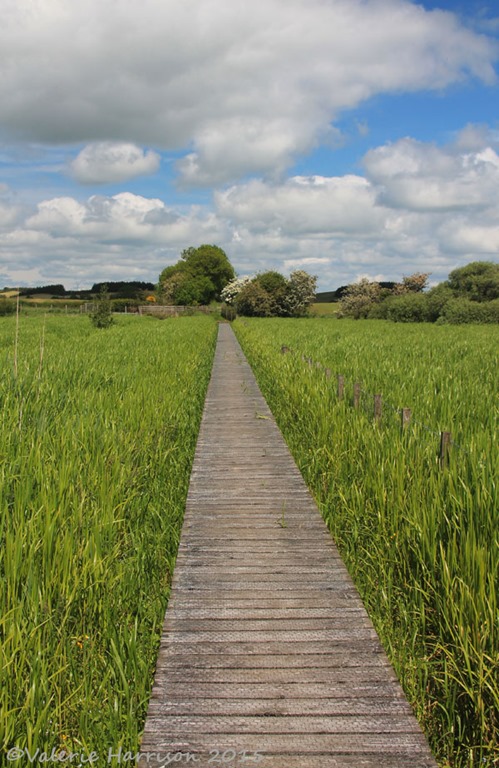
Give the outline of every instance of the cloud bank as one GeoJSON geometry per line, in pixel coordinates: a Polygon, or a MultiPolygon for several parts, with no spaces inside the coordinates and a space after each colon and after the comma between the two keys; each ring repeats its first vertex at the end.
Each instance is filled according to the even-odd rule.
{"type": "MultiPolygon", "coordinates": [[[[101,181],[98,158],[112,180],[123,179],[132,144],[186,152],[177,167],[184,185],[205,185],[229,182],[248,174],[276,174],[289,166],[298,155],[311,151],[326,137],[338,115],[377,94],[441,89],[468,76],[494,82],[493,62],[497,52],[493,41],[464,27],[452,13],[426,10],[405,0],[247,0],[144,0],[140,4],[127,0],[88,0],[82,5],[61,0],[2,0],[2,26],[0,32],[0,97],[3,135],[54,144],[94,143],[76,162],[73,171],[83,182],[101,181]],[[113,158],[110,146],[100,142],[121,142],[121,157],[113,158]]],[[[145,162],[149,173],[155,157],[132,157],[135,170],[145,162]]]]}
{"type": "MultiPolygon", "coordinates": [[[[241,274],[269,268],[287,270],[301,266],[319,274],[321,289],[333,288],[364,275],[397,279],[416,270],[432,272],[435,280],[444,279],[451,268],[475,258],[497,258],[499,243],[499,140],[487,126],[469,125],[445,147],[407,137],[371,148],[355,171],[344,175],[315,168],[312,174],[290,172],[297,159],[303,165],[322,148],[337,149],[343,139],[338,123],[346,112],[379,95],[439,91],[464,83],[496,84],[497,40],[460,21],[456,15],[403,0],[176,0],[88,0],[84,5],[60,0],[0,0],[2,11],[0,34],[0,158],[9,186],[0,183],[0,273],[13,282],[63,282],[69,287],[102,279],[152,279],[187,246],[207,242],[222,245],[241,274]],[[161,163],[162,150],[174,155],[175,191],[161,163]],[[50,164],[39,161],[40,147],[52,152],[50,164]],[[116,185],[118,194],[101,194],[103,185],[116,185]],[[26,180],[31,170],[34,180],[30,189],[26,180]]],[[[357,117],[357,133],[365,136],[369,127],[357,117]]]]}
{"type": "Polygon", "coordinates": [[[117,274],[154,280],[164,266],[175,261],[185,245],[207,242],[221,244],[241,274],[272,268],[288,271],[300,267],[320,275],[320,286],[323,290],[353,281],[361,275],[393,280],[416,271],[431,271],[433,281],[443,280],[452,268],[477,258],[497,259],[499,248],[499,136],[470,126],[444,148],[408,138],[370,150],[364,158],[365,174],[333,177],[297,176],[281,181],[254,179],[231,186],[215,194],[213,205],[192,206],[186,211],[157,199],[123,192],[113,196],[93,195],[83,202],[71,197],[57,197],[40,202],[35,210],[25,214],[5,199],[0,208],[0,271],[14,253],[18,264],[47,283],[49,275],[59,274],[61,282],[74,284],[81,280],[111,279],[117,274]],[[472,150],[469,136],[475,136],[472,150]]]}

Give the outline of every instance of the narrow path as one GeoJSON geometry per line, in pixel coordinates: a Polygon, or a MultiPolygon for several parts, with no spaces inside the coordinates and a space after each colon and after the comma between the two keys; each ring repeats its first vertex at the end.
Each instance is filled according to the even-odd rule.
{"type": "MultiPolygon", "coordinates": [[[[259,765],[265,768],[432,768],[436,765],[346,569],[263,398],[251,370],[228,323],[221,326],[192,473],[181,540],[141,750],[148,754],[149,765],[165,764],[166,752],[178,765],[219,766],[259,765]]],[[[139,765],[148,765],[144,756],[139,765]]]]}

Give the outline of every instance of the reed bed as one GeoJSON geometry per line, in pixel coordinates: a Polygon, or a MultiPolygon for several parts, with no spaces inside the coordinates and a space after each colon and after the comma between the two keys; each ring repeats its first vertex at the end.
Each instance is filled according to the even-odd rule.
{"type": "Polygon", "coordinates": [[[17,338],[15,318],[4,318],[0,325],[0,537],[1,654],[0,719],[2,750],[14,747],[42,750],[107,754],[108,749],[137,750],[144,720],[167,598],[176,555],[195,444],[214,351],[217,324],[209,317],[184,318],[161,322],[149,318],[123,317],[107,332],[93,328],[86,317],[21,317],[17,338]]]}
{"type": "Polygon", "coordinates": [[[238,319],[234,327],[272,410],[350,570],[403,685],[441,765],[464,768],[499,764],[499,681],[498,600],[499,548],[497,476],[497,397],[499,332],[497,328],[394,325],[380,321],[238,319]],[[440,469],[438,457],[439,430],[451,430],[454,442],[446,471],[440,469]],[[380,424],[374,421],[371,395],[381,393],[386,404],[380,424]],[[364,393],[359,410],[352,408],[352,384],[361,381],[364,393]],[[412,407],[414,417],[408,429],[401,431],[399,408],[412,407]],[[335,374],[346,376],[345,399],[337,398],[335,374]],[[283,344],[291,350],[281,355],[283,344]]]}

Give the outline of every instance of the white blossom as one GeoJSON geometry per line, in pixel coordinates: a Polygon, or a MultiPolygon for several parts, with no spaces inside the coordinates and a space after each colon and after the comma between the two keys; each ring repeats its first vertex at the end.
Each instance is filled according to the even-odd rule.
{"type": "Polygon", "coordinates": [[[232,279],[222,290],[221,293],[221,300],[232,306],[236,297],[245,286],[254,279],[254,276],[248,276],[248,275],[232,279]]]}

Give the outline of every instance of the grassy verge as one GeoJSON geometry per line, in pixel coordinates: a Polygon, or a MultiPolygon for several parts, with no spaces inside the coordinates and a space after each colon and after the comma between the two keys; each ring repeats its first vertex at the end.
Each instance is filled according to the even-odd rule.
{"type": "Polygon", "coordinates": [[[271,408],[339,546],[408,695],[442,765],[468,767],[499,762],[499,699],[498,582],[499,564],[497,470],[499,460],[495,436],[497,432],[498,329],[477,327],[455,328],[422,325],[410,328],[376,321],[286,320],[239,320],[233,325],[271,408]],[[439,430],[450,430],[454,437],[448,470],[441,472],[438,460],[439,430]],[[380,424],[374,422],[372,394],[384,395],[385,411],[380,424]],[[352,409],[352,384],[361,380],[364,392],[359,411],[352,409]],[[413,408],[411,427],[402,433],[398,408],[413,408]],[[346,376],[346,399],[337,399],[335,373],[346,376]],[[282,344],[293,350],[281,355],[282,344]],[[325,375],[324,367],[331,369],[331,379],[325,375]]]}
{"type": "Polygon", "coordinates": [[[0,721],[3,725],[2,745],[5,750],[14,745],[31,749],[107,752],[108,747],[136,750],[144,720],[161,629],[178,542],[197,433],[214,350],[216,323],[209,317],[184,318],[161,322],[148,318],[123,318],[107,332],[93,329],[87,317],[22,317],[19,331],[17,377],[13,371],[15,318],[4,318],[0,324],[0,359],[3,372],[0,381],[0,556],[1,654],[0,721]]]}

